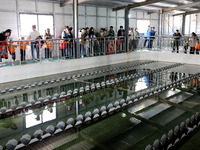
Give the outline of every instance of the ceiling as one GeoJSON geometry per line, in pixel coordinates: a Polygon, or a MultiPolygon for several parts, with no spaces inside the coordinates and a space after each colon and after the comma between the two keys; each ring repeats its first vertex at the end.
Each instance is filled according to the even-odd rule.
{"type": "MultiPolygon", "coordinates": [[[[80,5],[89,5],[102,6],[106,6],[112,8],[121,7],[119,6],[124,6],[136,3],[143,2],[146,0],[80,0],[78,1],[82,4],[80,5]]],[[[200,0],[164,0],[166,1],[156,3],[146,6],[139,7],[136,9],[142,9],[150,11],[158,11],[165,8],[175,7],[179,5],[182,5],[191,3],[195,2],[199,2],[200,0]]],[[[198,5],[196,6],[173,11],[169,13],[177,14],[175,13],[185,13],[185,12],[198,10],[200,9],[200,5],[198,5]]],[[[72,4],[73,0],[37,0],[40,1],[49,1],[59,3],[63,3],[67,2],[68,4],[72,4]]]]}

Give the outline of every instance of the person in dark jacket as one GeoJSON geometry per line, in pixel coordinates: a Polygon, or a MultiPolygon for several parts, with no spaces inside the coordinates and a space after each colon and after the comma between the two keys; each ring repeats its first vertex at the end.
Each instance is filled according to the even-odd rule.
{"type": "Polygon", "coordinates": [[[7,30],[1,33],[0,34],[0,62],[2,62],[2,58],[8,59],[8,55],[6,46],[6,42],[7,38],[11,36],[11,29],[7,29],[7,30]]]}
{"type": "Polygon", "coordinates": [[[72,28],[69,28],[68,31],[67,35],[68,33],[67,41],[69,42],[66,46],[66,57],[71,58],[72,58],[72,53],[73,49],[72,51],[73,47],[73,41],[72,28]]]}
{"type": "Polygon", "coordinates": [[[177,31],[173,34],[174,40],[173,47],[173,51],[171,52],[175,52],[175,48],[177,48],[177,53],[179,53],[179,49],[181,34],[180,35],[179,30],[175,30],[177,31]]]}
{"type": "Polygon", "coordinates": [[[124,31],[123,26],[120,26],[120,29],[118,31],[118,35],[116,36],[120,37],[124,37],[125,35],[125,29],[124,31]]]}
{"type": "Polygon", "coordinates": [[[116,46],[118,47],[116,48],[120,51],[121,49],[121,51],[125,51],[125,29],[124,31],[123,26],[120,26],[120,30],[119,28],[117,36],[120,38],[118,39],[120,44],[116,46]]]}
{"type": "Polygon", "coordinates": [[[113,26],[110,26],[110,30],[108,31],[108,35],[106,36],[110,37],[114,37],[115,35],[113,28],[113,26]]]}

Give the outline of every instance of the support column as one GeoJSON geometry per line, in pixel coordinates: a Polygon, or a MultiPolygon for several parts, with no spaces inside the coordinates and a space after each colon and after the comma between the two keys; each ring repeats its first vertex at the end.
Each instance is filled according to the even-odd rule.
{"type": "Polygon", "coordinates": [[[163,23],[162,22],[163,18],[162,20],[163,15],[161,11],[159,11],[159,25],[158,29],[159,27],[158,31],[158,35],[161,36],[162,36],[162,27],[163,23]]]}
{"type": "Polygon", "coordinates": [[[78,30],[79,32],[78,27],[78,0],[73,0],[73,36],[74,40],[73,51],[74,58],[77,57],[75,58],[80,58],[79,44],[78,35],[79,33],[78,30]]]}
{"type": "Polygon", "coordinates": [[[157,46],[161,49],[162,45],[161,47],[162,43],[162,32],[163,34],[162,30],[163,32],[162,26],[163,28],[163,15],[161,11],[159,11],[159,22],[158,27],[159,25],[158,30],[158,37],[159,35],[157,42],[158,42],[157,46]]]}
{"type": "Polygon", "coordinates": [[[128,43],[129,39],[129,9],[127,6],[125,9],[125,51],[128,52],[129,50],[129,41],[128,43]]]}
{"type": "Polygon", "coordinates": [[[185,35],[185,21],[186,15],[184,13],[182,20],[182,35],[185,35]]]}

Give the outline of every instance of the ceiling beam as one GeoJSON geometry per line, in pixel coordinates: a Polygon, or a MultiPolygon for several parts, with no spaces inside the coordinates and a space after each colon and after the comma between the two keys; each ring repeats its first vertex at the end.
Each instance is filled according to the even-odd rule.
{"type": "Polygon", "coordinates": [[[200,10],[194,10],[196,11],[191,11],[183,13],[175,14],[173,16],[186,15],[195,14],[196,13],[200,13],[200,10]]]}
{"type": "MultiPolygon", "coordinates": [[[[73,0],[68,0],[68,1],[61,3],[60,2],[60,7],[63,7],[67,5],[73,4],[73,0]]],[[[90,1],[93,1],[91,0],[78,0],[78,4],[90,1]]]]}
{"type": "Polygon", "coordinates": [[[177,6],[178,7],[172,7],[163,9],[162,12],[163,13],[169,12],[174,10],[178,10],[186,8],[190,8],[191,7],[200,5],[200,2],[193,2],[195,3],[191,3],[177,6]]]}
{"type": "Polygon", "coordinates": [[[113,8],[113,11],[115,11],[123,9],[127,7],[128,7],[128,9],[139,7],[148,5],[159,2],[166,1],[164,0],[147,0],[144,2],[136,3],[128,5],[115,8],[113,8]]]}

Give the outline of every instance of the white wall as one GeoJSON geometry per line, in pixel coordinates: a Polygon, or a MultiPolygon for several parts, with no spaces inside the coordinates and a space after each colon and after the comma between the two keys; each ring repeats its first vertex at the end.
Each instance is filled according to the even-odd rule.
{"type": "Polygon", "coordinates": [[[19,66],[15,66],[5,67],[0,68],[0,83],[3,83],[15,81],[40,77],[62,73],[69,72],[86,69],[105,66],[110,65],[112,65],[120,63],[124,63],[137,60],[147,60],[160,61],[178,63],[183,63],[187,64],[200,65],[199,59],[199,55],[193,55],[181,53],[162,52],[152,51],[140,51],[136,52],[132,52],[120,54],[95,57],[85,58],[81,59],[63,60],[52,62],[31,64],[19,66]]]}
{"type": "MultiPolygon", "coordinates": [[[[16,38],[20,37],[20,20],[19,13],[46,14],[52,14],[54,17],[54,24],[55,38],[59,38],[60,34],[65,25],[73,26],[73,11],[72,4],[64,7],[60,7],[59,3],[45,2],[40,2],[33,0],[1,0],[0,11],[0,32],[8,28],[12,28],[12,37],[16,38]]],[[[124,25],[125,22],[124,17],[124,10],[116,11],[118,12],[113,12],[111,8],[91,6],[79,5],[79,28],[88,26],[89,27],[93,26],[96,32],[99,32],[100,28],[109,28],[110,25],[114,26],[114,30],[117,31],[120,25],[124,25]]],[[[152,26],[158,27],[158,14],[153,14],[149,15],[144,11],[140,11],[130,10],[130,27],[137,27],[137,19],[146,19],[151,21],[152,26]]]]}

